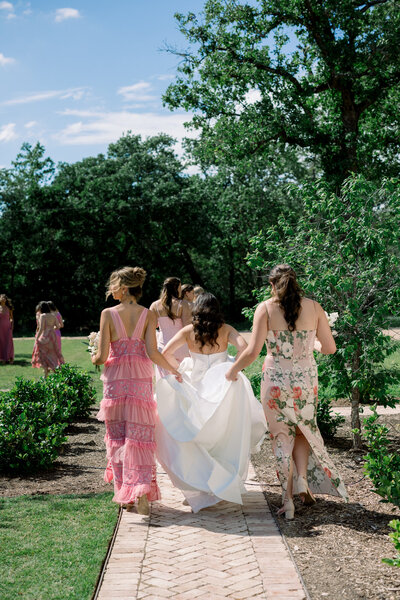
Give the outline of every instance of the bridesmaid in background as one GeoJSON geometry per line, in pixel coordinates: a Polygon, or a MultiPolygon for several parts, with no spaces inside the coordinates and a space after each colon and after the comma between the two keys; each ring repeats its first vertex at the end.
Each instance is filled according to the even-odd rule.
{"type": "Polygon", "coordinates": [[[267,345],[267,353],[262,370],[261,399],[269,427],[272,446],[276,458],[279,478],[282,488],[282,508],[277,512],[292,520],[294,516],[293,494],[298,494],[305,505],[316,502],[312,492],[340,496],[348,501],[347,491],[341,478],[327,452],[317,424],[318,378],[317,366],[313,354],[314,349],[326,354],[332,354],[337,350],[325,312],[317,302],[304,297],[298,283],[295,271],[287,263],[273,268],[269,276],[272,292],[272,298],[259,304],[255,312],[252,334],[248,347],[226,375],[228,380],[236,380],[238,372],[253,362],[258,356],[265,341],[267,345]]]}
{"type": "Polygon", "coordinates": [[[195,297],[194,290],[194,286],[191,284],[183,284],[181,288],[181,299],[186,301],[190,304],[188,305],[192,306],[194,302],[194,295],[195,297]]]}
{"type": "Polygon", "coordinates": [[[57,328],[55,330],[57,338],[57,342],[59,347],[60,353],[61,351],[61,333],[60,329],[64,327],[64,322],[61,315],[53,301],[48,301],[48,304],[50,308],[51,313],[56,317],[58,324],[57,328]]]}
{"type": "Polygon", "coordinates": [[[97,419],[105,421],[106,433],[105,439],[108,463],[104,476],[106,482],[114,481],[114,495],[113,500],[130,509],[136,500],[138,513],[145,515],[149,514],[149,502],[161,498],[156,478],[155,441],[156,404],[153,394],[153,372],[152,361],[167,371],[170,371],[180,378],[179,374],[157,350],[156,333],[156,317],[152,312],[138,304],[147,272],[139,267],[125,267],[112,272],[108,284],[107,298],[111,294],[119,303],[116,307],[104,309],[101,314],[99,347],[91,362],[96,365],[106,364],[101,378],[103,382],[103,397],[97,419]]]}
{"type": "Polygon", "coordinates": [[[54,371],[58,366],[65,363],[64,358],[59,348],[55,329],[58,327],[58,322],[54,314],[51,313],[49,305],[47,301],[40,301],[36,308],[37,329],[32,357],[32,367],[37,368],[43,368],[45,377],[47,377],[50,371],[54,371]]]}
{"type": "Polygon", "coordinates": [[[13,330],[13,308],[11,300],[4,294],[0,294],[0,364],[7,363],[13,363],[14,357],[13,330]]]}
{"type": "MultiPolygon", "coordinates": [[[[180,280],[175,277],[169,277],[164,281],[159,299],[151,304],[150,309],[156,316],[159,330],[158,336],[158,350],[161,352],[166,345],[182,327],[190,324],[192,319],[190,305],[186,300],[181,300],[182,289],[180,280]]],[[[185,344],[174,353],[175,365],[176,368],[182,360],[190,354],[187,345],[185,344]]],[[[157,373],[157,377],[164,377],[167,373],[162,368],[158,368],[157,373]]]]}

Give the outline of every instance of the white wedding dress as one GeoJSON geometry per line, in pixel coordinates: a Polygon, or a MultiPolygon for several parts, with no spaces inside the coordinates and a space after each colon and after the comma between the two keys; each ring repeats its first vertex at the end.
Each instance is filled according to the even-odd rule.
{"type": "Polygon", "coordinates": [[[159,419],[156,428],[157,458],[169,476],[173,484],[181,490],[195,513],[222,500],[242,504],[243,481],[246,479],[250,454],[258,451],[267,429],[267,425],[262,407],[255,397],[248,379],[240,372],[237,381],[229,382],[224,376],[233,363],[226,351],[208,355],[190,352],[191,356],[183,360],[179,368],[184,380],[181,384],[170,374],[156,383],[156,391],[159,419]]]}

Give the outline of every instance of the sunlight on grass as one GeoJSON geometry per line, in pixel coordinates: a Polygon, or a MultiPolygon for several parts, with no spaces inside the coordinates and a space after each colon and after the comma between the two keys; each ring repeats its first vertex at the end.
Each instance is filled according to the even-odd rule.
{"type": "Polygon", "coordinates": [[[18,598],[29,600],[89,600],[91,596],[117,520],[118,508],[111,500],[112,493],[97,494],[42,496],[7,498],[0,500],[0,544],[2,555],[0,567],[0,599],[5,600],[14,600],[18,598]]]}

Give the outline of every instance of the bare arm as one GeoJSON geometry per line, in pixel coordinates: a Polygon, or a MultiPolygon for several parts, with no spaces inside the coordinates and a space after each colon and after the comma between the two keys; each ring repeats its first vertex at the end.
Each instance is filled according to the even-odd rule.
{"type": "Polygon", "coordinates": [[[145,338],[146,350],[148,355],[152,362],[156,364],[160,367],[170,372],[176,376],[181,381],[181,377],[177,370],[169,363],[166,357],[158,351],[157,346],[156,334],[157,318],[155,314],[149,309],[148,317],[148,321],[145,333],[145,338]]]}
{"type": "Polygon", "coordinates": [[[185,327],[178,331],[175,335],[167,344],[163,350],[162,355],[169,361],[175,361],[174,357],[174,353],[182,346],[187,342],[187,337],[193,329],[193,325],[189,325],[185,327]]]}
{"type": "Polygon", "coordinates": [[[64,322],[62,317],[60,313],[58,312],[57,311],[56,316],[57,320],[59,324],[59,326],[58,328],[60,329],[64,327],[64,322]]]}
{"type": "Polygon", "coordinates": [[[322,307],[316,302],[315,303],[317,315],[317,328],[316,332],[317,340],[314,349],[324,354],[332,354],[336,352],[336,344],[331,331],[328,320],[322,307]]]}
{"type": "Polygon", "coordinates": [[[44,326],[45,318],[44,314],[40,314],[39,320],[38,320],[37,337],[38,338],[41,336],[44,331],[44,326]]]}
{"type": "Polygon", "coordinates": [[[95,365],[101,365],[105,363],[108,357],[111,338],[110,320],[110,316],[107,309],[106,309],[101,312],[100,327],[100,335],[98,351],[95,355],[91,357],[92,363],[95,365]]]}
{"type": "Polygon", "coordinates": [[[11,330],[13,330],[14,324],[13,312],[10,308],[9,310],[9,316],[11,328],[11,330]]]}
{"type": "Polygon", "coordinates": [[[229,381],[233,381],[237,379],[237,373],[252,363],[257,358],[260,353],[268,333],[268,325],[267,314],[264,301],[257,308],[254,315],[252,335],[248,345],[239,358],[229,370],[225,376],[229,381]]]}
{"type": "Polygon", "coordinates": [[[185,300],[183,300],[182,303],[182,322],[184,327],[191,324],[192,320],[192,311],[191,311],[189,303],[185,300]]]}
{"type": "Polygon", "coordinates": [[[226,326],[229,328],[228,342],[237,348],[237,353],[235,359],[236,363],[244,351],[247,347],[247,343],[241,335],[236,329],[229,325],[226,326]]]}

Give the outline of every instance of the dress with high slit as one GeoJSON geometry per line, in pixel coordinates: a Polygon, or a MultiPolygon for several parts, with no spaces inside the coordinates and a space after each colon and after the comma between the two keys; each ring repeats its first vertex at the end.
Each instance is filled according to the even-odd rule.
{"type": "MultiPolygon", "coordinates": [[[[314,493],[326,494],[343,497],[348,502],[348,495],[344,484],[326,449],[317,425],[318,378],[317,367],[313,353],[316,330],[269,330],[266,341],[267,353],[262,370],[261,396],[268,423],[272,446],[277,463],[277,472],[284,494],[286,491],[297,427],[311,445],[307,473],[309,488],[314,493]]],[[[293,493],[298,494],[296,467],[293,463],[293,493]]]]}
{"type": "Polygon", "coordinates": [[[110,311],[118,338],[110,343],[110,350],[101,378],[103,382],[103,397],[97,417],[100,421],[105,421],[106,431],[105,439],[108,463],[104,476],[106,482],[114,481],[114,501],[123,504],[133,503],[139,497],[146,494],[150,502],[161,498],[156,479],[155,444],[155,424],[157,416],[156,405],[153,395],[153,365],[146,353],[145,343],[142,337],[148,310],[143,309],[132,336],[128,337],[122,320],[117,310],[113,307],[110,311]]]}
{"type": "Polygon", "coordinates": [[[250,453],[258,451],[266,431],[266,421],[260,402],[255,398],[249,380],[240,372],[237,381],[227,381],[225,375],[232,365],[226,351],[208,355],[193,352],[181,362],[179,369],[183,377],[183,383],[178,382],[174,376],[168,375],[157,382],[156,387],[159,421],[156,428],[157,458],[168,474],[173,484],[181,490],[194,512],[223,500],[242,504],[243,483],[247,475],[250,453]]]}

